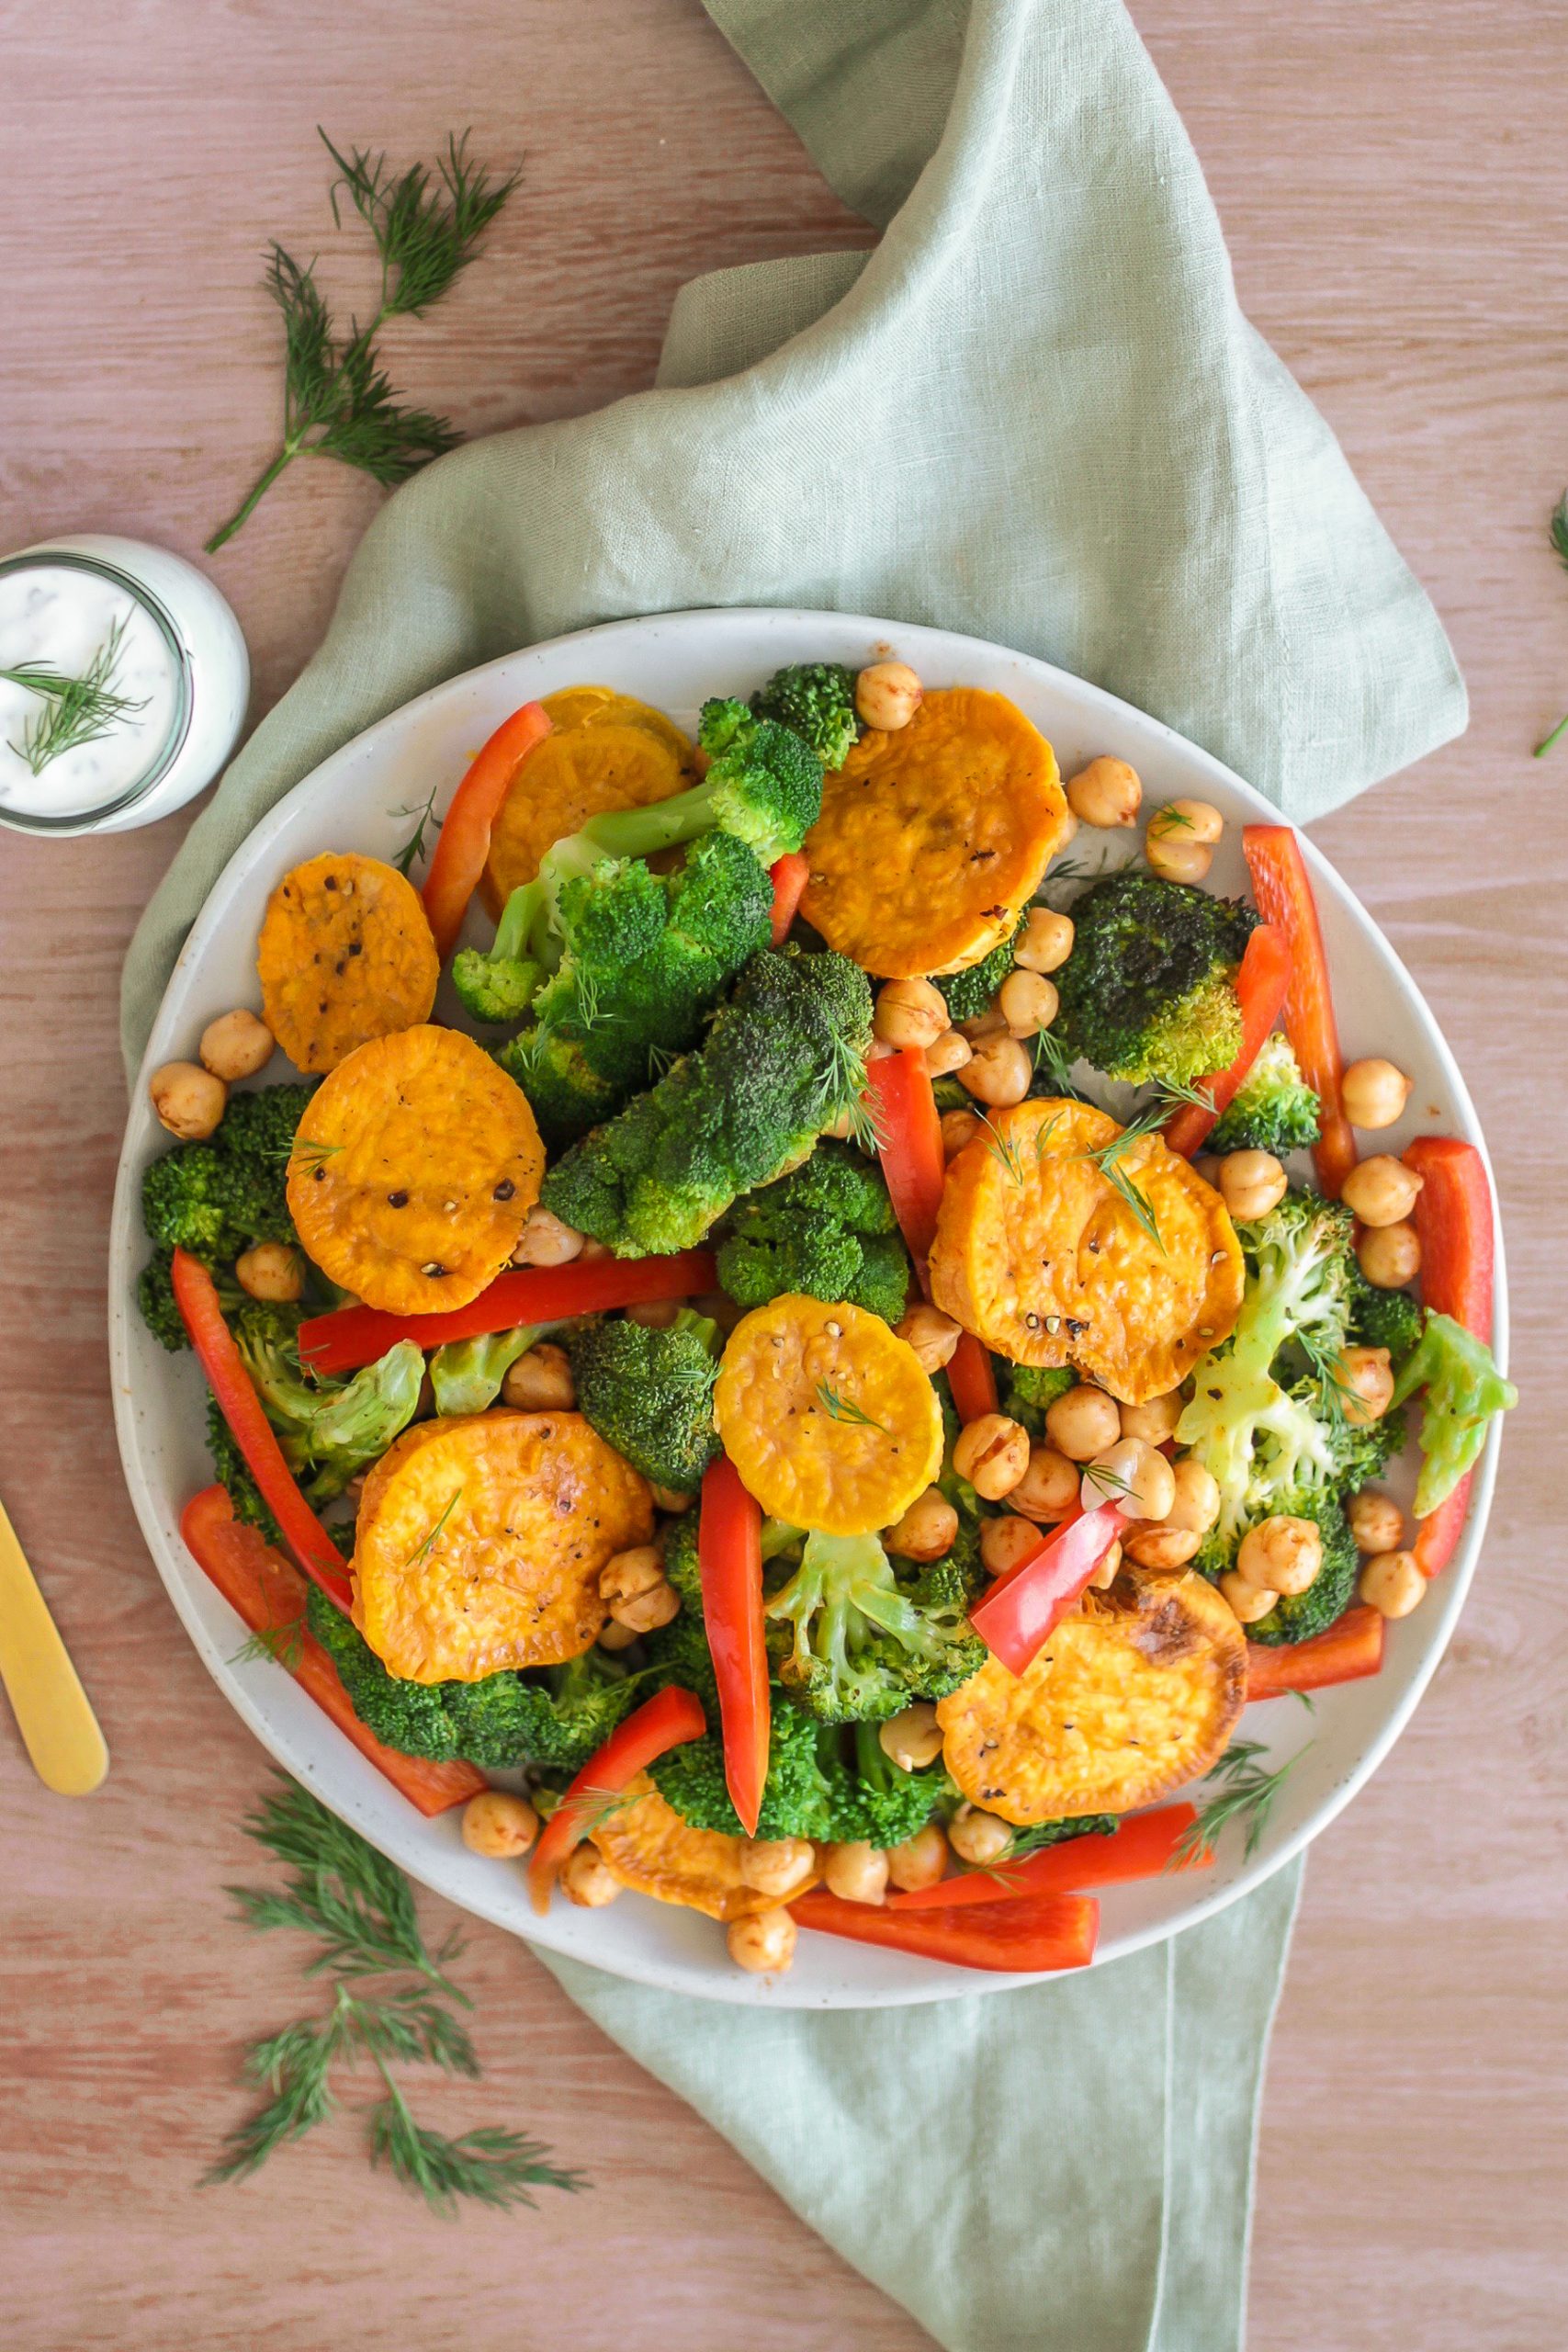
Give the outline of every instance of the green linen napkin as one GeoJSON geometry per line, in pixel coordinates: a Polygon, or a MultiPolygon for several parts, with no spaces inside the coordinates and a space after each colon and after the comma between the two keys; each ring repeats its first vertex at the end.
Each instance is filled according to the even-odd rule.
{"type": "MultiPolygon", "coordinates": [[[[1324,423],[1238,311],[1218,223],[1182,129],[1119,0],[706,0],[709,12],[792,120],[834,187],[885,233],[876,250],[726,270],[682,290],[655,388],[593,416],[494,436],[432,466],[385,506],[355,560],[323,648],[233,764],[146,913],[126,967],[122,1034],[132,1075],[183,937],[223,863],[280,795],[345,739],[436,682],[517,646],[614,616],[705,605],[814,605],[957,628],[1047,657],[1156,714],[1238,767],[1294,818],[1311,819],[1461,730],[1464,691],[1436,616],[1374,517],[1324,423]]],[[[1294,1867],[1201,1928],[1081,1979],[909,2009],[819,2016],[694,2005],[553,1960],[559,1981],[621,2044],[710,2118],[816,2228],[955,2352],[1226,2352],[1240,2340],[1253,2137],[1263,2055],[1300,1878],[1294,1867]]]]}

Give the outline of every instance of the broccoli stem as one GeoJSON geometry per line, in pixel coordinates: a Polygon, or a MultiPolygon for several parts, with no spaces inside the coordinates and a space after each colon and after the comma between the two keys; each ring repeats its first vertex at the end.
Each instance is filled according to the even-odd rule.
{"type": "Polygon", "coordinates": [[[557,882],[603,858],[645,858],[660,851],[687,842],[714,827],[714,788],[705,782],[665,799],[643,807],[606,812],[591,820],[576,835],[550,849],[541,868],[557,882]]]}

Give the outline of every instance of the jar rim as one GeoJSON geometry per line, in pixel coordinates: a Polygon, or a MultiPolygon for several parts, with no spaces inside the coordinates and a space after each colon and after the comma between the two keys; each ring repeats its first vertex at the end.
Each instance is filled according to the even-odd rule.
{"type": "Polygon", "coordinates": [[[0,824],[17,831],[38,833],[83,833],[141,803],[166,776],[182,752],[190,728],[192,699],[189,657],[172,615],[156,594],[137,577],[104,559],[43,544],[0,560],[0,578],[26,570],[63,569],[84,572],[113,583],[149,615],[169,652],[175,683],[175,705],[166,736],[144,770],[117,797],[92,808],[54,816],[0,806],[0,824]]]}

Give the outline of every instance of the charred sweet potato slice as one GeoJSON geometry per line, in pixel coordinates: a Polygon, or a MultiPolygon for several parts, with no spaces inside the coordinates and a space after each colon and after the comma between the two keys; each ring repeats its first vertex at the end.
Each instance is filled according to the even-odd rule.
{"type": "MultiPolygon", "coordinates": [[[[779,1899],[748,1886],[741,1873],[742,1838],[690,1826],[665,1801],[648,1774],[632,1781],[623,1796],[607,1798],[598,1817],[588,1816],[588,1833],[613,1875],[626,1887],[726,1922],[772,1909],[779,1899]]],[[[797,1891],[816,1883],[815,1873],[797,1891]]]]}
{"type": "Polygon", "coordinates": [[[491,845],[480,892],[492,916],[498,917],[511,890],[535,878],[546,850],[601,813],[652,804],[688,787],[697,779],[696,754],[689,739],[659,710],[603,686],[569,688],[543,699],[553,730],[523,763],[491,831],[491,845]]]}
{"type": "Polygon", "coordinates": [[[355,853],[328,853],[293,868],[271,894],[259,936],[257,964],[267,1025],[290,1058],[306,1072],[329,1072],[365,1042],[425,1022],[433,1007],[440,968],[436,948],[419,895],[394,867],[355,853]]]}

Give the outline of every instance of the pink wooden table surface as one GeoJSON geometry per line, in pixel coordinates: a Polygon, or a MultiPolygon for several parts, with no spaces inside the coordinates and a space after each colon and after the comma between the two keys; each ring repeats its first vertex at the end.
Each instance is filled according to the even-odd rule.
{"type": "MultiPolygon", "coordinates": [[[[1264,2111],[1253,2292],[1253,2352],[1549,2352],[1568,2309],[1564,1745],[1568,1623],[1550,1359],[1568,1307],[1560,1216],[1565,970],[1560,940],[1568,753],[1537,766],[1528,748],[1568,703],[1568,582],[1545,548],[1545,513],[1568,476],[1568,147],[1562,106],[1568,25],[1558,0],[1327,0],[1283,13],[1266,0],[1134,0],[1214,187],[1248,311],[1323,407],[1452,631],[1473,695],[1471,735],[1323,827],[1320,836],[1415,971],[1459,1052],[1491,1136],[1508,1226],[1520,1408],[1511,1429],[1486,1561],[1456,1645],[1398,1752],[1314,1851],[1264,2111]]],[[[340,2123],[239,2191],[191,2188],[241,2102],[231,2085],[239,2044],[296,2012],[296,1958],[229,1925],[220,1887],[251,1862],[235,1824],[264,1779],[262,1758],[178,1633],[123,1495],[110,1427],[103,1320],[107,1201],[123,1109],[114,1000],[125,940],[181,834],[178,820],[113,841],[42,844],[0,835],[0,1484],[97,1703],[115,1758],[103,1793],[78,1806],[45,1795],[1,1720],[6,2085],[0,2105],[0,2342],[16,2352],[236,2352],[262,2342],[605,2352],[678,2338],[690,2352],[842,2344],[912,2352],[920,2331],[816,2242],[728,2149],[596,2034],[516,1944],[476,1927],[467,1962],[489,2083],[433,2100],[440,2120],[523,2121],[592,2177],[592,2194],[449,2229],[364,2167],[340,2123]]],[[[470,432],[583,411],[649,381],[674,288],[706,267],[866,242],[692,0],[468,0],[325,12],[298,0],[1,0],[0,547],[65,527],[141,532],[194,553],[270,446],[277,393],[275,322],[257,284],[260,247],[275,233],[341,284],[313,126],[409,157],[469,120],[482,156],[527,155],[525,192],[439,317],[389,337],[400,380],[470,432]]],[[[300,465],[214,567],[251,639],[260,716],[310,651],[378,492],[358,476],[300,465]]]]}

